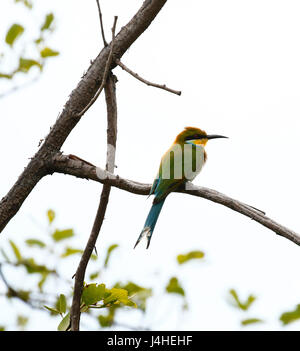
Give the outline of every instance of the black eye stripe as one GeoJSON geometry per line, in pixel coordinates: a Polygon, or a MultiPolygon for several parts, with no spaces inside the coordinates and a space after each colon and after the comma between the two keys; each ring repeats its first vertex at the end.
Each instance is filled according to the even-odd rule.
{"type": "Polygon", "coordinates": [[[188,140],[201,139],[205,139],[206,137],[205,135],[195,134],[193,135],[188,136],[184,139],[187,141],[188,140]]]}

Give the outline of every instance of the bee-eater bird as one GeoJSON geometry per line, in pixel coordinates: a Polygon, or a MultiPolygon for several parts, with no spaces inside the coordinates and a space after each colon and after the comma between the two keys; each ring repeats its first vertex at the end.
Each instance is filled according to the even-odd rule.
{"type": "Polygon", "coordinates": [[[158,218],[166,198],[169,193],[177,189],[188,181],[191,181],[198,175],[207,159],[207,155],[204,148],[208,140],[219,138],[228,138],[221,135],[207,135],[206,132],[200,129],[192,127],[186,127],[176,138],[174,142],[167,152],[163,156],[160,163],[159,171],[152,185],[149,196],[154,195],[153,203],[141,233],[134,247],[134,249],[145,235],[147,239],[147,250],[158,218]]]}

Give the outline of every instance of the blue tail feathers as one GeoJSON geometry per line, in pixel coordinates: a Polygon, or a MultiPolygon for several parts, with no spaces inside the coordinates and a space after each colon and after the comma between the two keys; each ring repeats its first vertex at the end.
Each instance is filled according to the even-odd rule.
{"type": "Polygon", "coordinates": [[[147,246],[146,248],[148,249],[155,226],[160,213],[164,203],[165,199],[164,199],[157,203],[153,203],[153,204],[148,215],[142,231],[134,247],[134,249],[145,235],[147,239],[147,246]]]}

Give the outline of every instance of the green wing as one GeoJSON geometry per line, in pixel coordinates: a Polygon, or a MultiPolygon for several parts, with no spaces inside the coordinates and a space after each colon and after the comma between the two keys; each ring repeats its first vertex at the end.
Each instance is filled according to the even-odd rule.
{"type": "Polygon", "coordinates": [[[161,160],[159,171],[153,183],[150,193],[155,195],[154,203],[157,203],[164,199],[169,193],[173,191],[182,184],[185,180],[183,170],[183,165],[182,148],[180,144],[173,144],[171,148],[164,154],[161,160]]]}

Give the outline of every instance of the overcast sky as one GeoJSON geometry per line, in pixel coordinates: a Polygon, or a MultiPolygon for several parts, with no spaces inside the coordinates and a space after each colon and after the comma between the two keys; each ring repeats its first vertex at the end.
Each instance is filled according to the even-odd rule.
{"type": "MultiPolygon", "coordinates": [[[[167,3],[150,27],[132,46],[122,59],[125,64],[145,78],[183,92],[181,97],[142,84],[117,67],[114,71],[119,81],[117,85],[118,111],[117,173],[123,177],[150,184],[157,171],[161,156],[185,126],[199,127],[209,133],[226,135],[230,138],[210,141],[207,147],[208,161],[194,183],[217,190],[266,211],[267,215],[300,234],[299,198],[300,100],[300,2],[288,0],[190,0],[184,4],[178,0],[172,0],[167,3]]],[[[111,281],[125,277],[149,286],[160,280],[163,288],[167,276],[177,275],[187,291],[190,310],[186,312],[182,322],[161,316],[157,329],[214,330],[241,329],[239,322],[243,318],[256,317],[267,321],[247,329],[282,329],[278,319],[282,312],[293,309],[300,301],[300,248],[255,222],[224,207],[199,198],[180,194],[171,194],[165,203],[148,251],[143,242],[136,250],[132,249],[151,206],[151,199],[113,189],[105,220],[97,246],[99,253],[113,243],[119,243],[122,247],[112,266],[115,274],[111,281]],[[226,303],[229,288],[236,288],[244,299],[251,293],[259,297],[248,314],[239,313],[226,303]],[[195,262],[179,269],[175,259],[176,255],[197,249],[207,253],[204,263],[195,262]]],[[[39,140],[47,134],[70,94],[101,48],[98,13],[95,1],[63,0],[35,1],[35,17],[38,24],[44,13],[51,11],[56,15],[56,29],[48,45],[62,53],[48,64],[39,81],[0,100],[2,120],[0,131],[1,166],[0,181],[0,198],[6,194],[38,147],[39,140]]],[[[22,235],[39,233],[33,221],[43,222],[46,210],[52,207],[58,214],[57,226],[74,227],[78,235],[78,245],[84,245],[92,225],[101,189],[101,185],[62,175],[53,175],[43,179],[29,196],[19,212],[2,233],[0,245],[6,245],[8,239],[22,240],[22,235]]],[[[106,126],[105,105],[102,95],[76,127],[62,148],[65,153],[72,153],[103,168],[106,154],[106,126]]],[[[118,30],[127,23],[140,6],[141,1],[101,0],[107,39],[109,37],[114,15],[118,15],[118,30]]],[[[28,11],[8,0],[1,0],[0,32],[2,44],[9,25],[14,21],[22,23],[31,35],[32,19],[28,11]]],[[[6,81],[0,81],[1,92],[10,87],[6,81]]],[[[33,329],[42,328],[38,320],[31,323],[33,329]]],[[[167,301],[166,314],[171,313],[172,304],[167,301]]],[[[298,322],[285,329],[299,329],[298,322]]]]}

